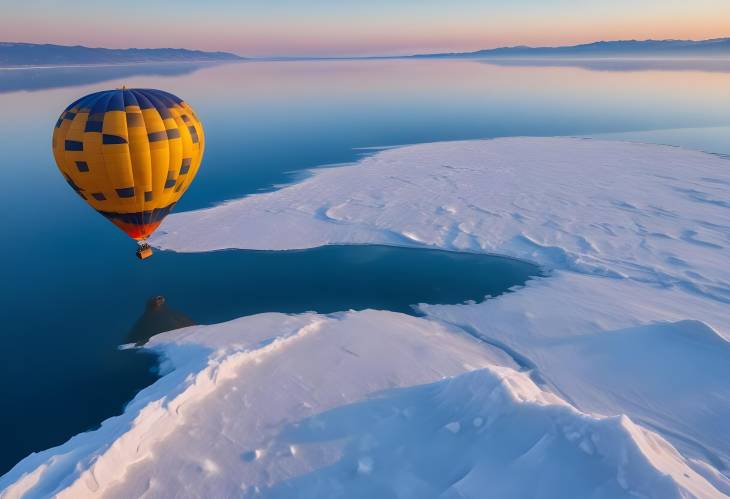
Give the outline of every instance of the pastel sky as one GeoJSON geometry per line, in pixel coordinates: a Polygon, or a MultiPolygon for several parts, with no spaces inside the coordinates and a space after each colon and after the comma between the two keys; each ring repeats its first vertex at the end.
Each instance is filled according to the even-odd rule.
{"type": "Polygon", "coordinates": [[[229,51],[250,56],[403,54],[419,52],[474,50],[508,45],[564,45],[598,40],[666,38],[700,39],[730,36],[730,0],[174,0],[2,0],[0,7],[0,41],[17,41],[115,47],[178,47],[229,51]]]}

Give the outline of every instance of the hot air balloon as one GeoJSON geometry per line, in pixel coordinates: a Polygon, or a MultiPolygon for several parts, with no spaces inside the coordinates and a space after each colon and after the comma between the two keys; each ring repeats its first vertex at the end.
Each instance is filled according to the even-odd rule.
{"type": "Polygon", "coordinates": [[[58,119],[53,133],[52,146],[55,160],[59,169],[72,189],[93,208],[138,242],[137,256],[142,260],[152,255],[152,251],[146,240],[154,231],[191,184],[199,168],[204,150],[204,137],[202,125],[191,107],[175,95],[160,90],[123,88],[93,93],[79,99],[68,106],[58,119]]]}

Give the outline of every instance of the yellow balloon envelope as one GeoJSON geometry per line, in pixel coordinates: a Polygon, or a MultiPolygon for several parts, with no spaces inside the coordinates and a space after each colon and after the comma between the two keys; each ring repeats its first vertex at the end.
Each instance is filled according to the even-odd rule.
{"type": "Polygon", "coordinates": [[[158,226],[191,184],[199,168],[204,150],[204,135],[202,125],[189,105],[170,93],[152,89],[129,89],[125,88],[94,93],[77,100],[64,111],[56,124],[53,135],[53,152],[56,163],[69,184],[89,205],[115,224],[133,239],[143,242],[158,226]]]}

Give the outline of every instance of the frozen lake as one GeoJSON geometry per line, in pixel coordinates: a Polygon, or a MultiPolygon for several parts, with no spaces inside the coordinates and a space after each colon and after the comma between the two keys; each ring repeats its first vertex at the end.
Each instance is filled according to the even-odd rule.
{"type": "Polygon", "coordinates": [[[0,71],[0,103],[10,119],[2,123],[5,192],[0,199],[6,237],[0,250],[4,265],[0,297],[2,301],[3,341],[1,395],[3,402],[1,472],[30,452],[54,445],[116,413],[139,389],[153,382],[154,357],[116,348],[127,342],[150,297],[165,294],[169,308],[197,323],[216,322],[261,311],[331,311],[370,307],[407,312],[411,303],[453,303],[499,293],[536,273],[535,268],[509,259],[421,250],[346,246],[282,253],[230,251],[197,255],[159,254],[143,265],[134,259],[132,242],[74,196],[56,170],[50,152],[50,131],[60,111],[78,96],[99,89],[124,85],[164,88],[191,102],[206,126],[208,143],[202,173],[176,210],[205,207],[295,180],[297,170],[356,160],[369,147],[444,140],[526,135],[587,135],[672,144],[729,154],[730,74],[722,68],[643,67],[497,66],[476,61],[420,61],[349,61],[259,62],[206,67],[182,66],[0,71]]]}

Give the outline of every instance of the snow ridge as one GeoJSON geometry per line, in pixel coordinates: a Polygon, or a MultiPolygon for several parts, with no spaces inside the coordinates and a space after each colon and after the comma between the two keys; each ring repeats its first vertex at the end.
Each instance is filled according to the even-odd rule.
{"type": "Polygon", "coordinates": [[[217,385],[234,376],[241,364],[256,362],[308,334],[315,332],[326,319],[316,318],[254,350],[242,349],[240,345],[232,345],[225,349],[210,350],[196,345],[192,347],[175,345],[166,350],[158,350],[170,372],[152,386],[140,392],[125,410],[123,415],[105,420],[101,429],[78,435],[52,451],[33,454],[23,461],[38,467],[38,473],[25,473],[17,466],[2,478],[0,487],[10,486],[0,493],[0,498],[25,497],[80,497],[90,494],[104,493],[112,484],[123,478],[126,468],[153,455],[152,446],[158,441],[163,439],[181,425],[185,418],[185,408],[214,392],[217,385]]]}
{"type": "MultiPolygon", "coordinates": [[[[485,489],[504,497],[521,497],[539,489],[547,496],[602,497],[714,497],[715,491],[666,440],[632,423],[626,416],[604,417],[582,414],[556,396],[537,387],[527,374],[486,361],[482,351],[467,358],[464,353],[482,346],[433,322],[413,317],[405,326],[399,314],[364,310],[326,318],[315,314],[293,317],[270,314],[244,318],[221,325],[193,327],[156,337],[150,347],[167,354],[167,375],[141,393],[124,414],[103,424],[117,427],[116,435],[99,430],[75,437],[64,446],[31,456],[37,471],[26,473],[30,463],[15,468],[4,480],[16,480],[1,497],[69,497],[162,495],[177,483],[165,476],[180,465],[174,453],[160,452],[173,433],[183,434],[198,429],[197,413],[219,410],[244,420],[249,410],[263,409],[255,403],[248,409],[234,402],[241,414],[226,412],[221,393],[252,395],[252,386],[241,378],[247,368],[276,367],[308,342],[307,351],[339,347],[337,337],[350,335],[342,341],[356,357],[381,355],[380,351],[352,340],[355,335],[373,334],[380,347],[395,351],[406,367],[387,374],[388,383],[405,376],[434,340],[438,340],[447,353],[435,353],[428,366],[462,374],[405,388],[391,388],[344,362],[333,373],[339,380],[362,376],[370,396],[341,400],[328,409],[308,407],[306,417],[294,417],[232,462],[221,458],[225,452],[205,458],[205,447],[217,447],[232,440],[237,453],[252,431],[236,429],[236,424],[213,425],[198,438],[207,444],[195,452],[198,473],[206,480],[191,479],[183,485],[191,495],[262,495],[272,497],[336,497],[345,485],[348,497],[370,497],[384,489],[410,497],[480,497],[485,489]],[[234,481],[261,462],[259,473],[272,473],[271,464],[284,456],[310,472],[290,475],[283,479],[251,485],[234,481]],[[276,328],[286,322],[285,332],[276,337],[249,336],[236,345],[230,341],[236,332],[276,328]],[[157,484],[150,483],[145,465],[155,462],[157,484]],[[333,454],[328,448],[344,441],[333,454]]],[[[294,366],[301,386],[312,382],[300,366],[294,366]]]]}

